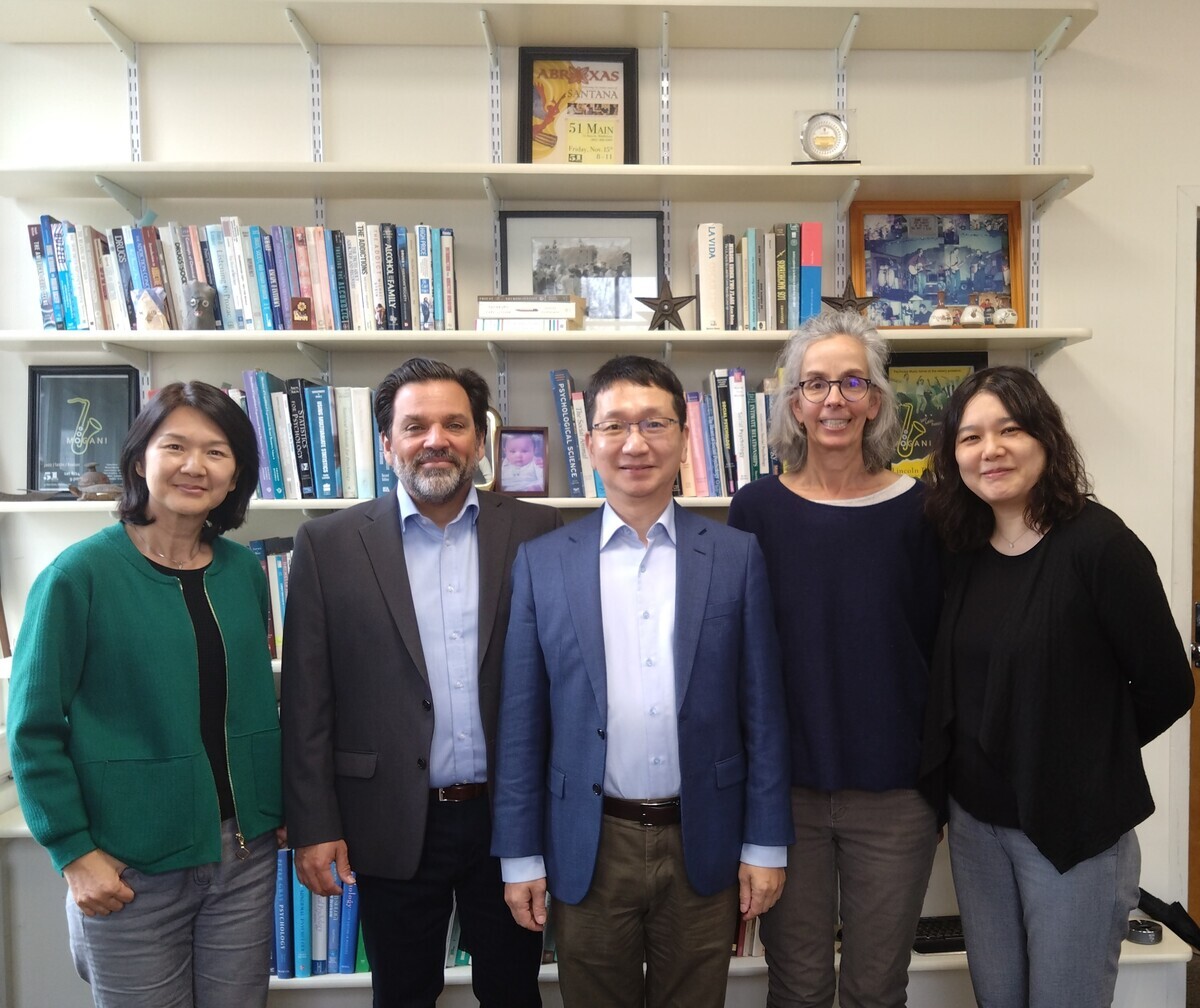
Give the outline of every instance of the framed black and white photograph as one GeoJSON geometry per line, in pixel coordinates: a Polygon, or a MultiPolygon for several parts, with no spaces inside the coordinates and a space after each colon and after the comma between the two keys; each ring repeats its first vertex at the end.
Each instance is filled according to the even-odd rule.
{"type": "Polygon", "coordinates": [[[90,462],[114,484],[122,483],[119,462],[121,446],[139,408],[139,372],[131,366],[29,366],[28,433],[28,488],[37,491],[62,491],[66,499],[70,485],[76,484],[90,462]]]}
{"type": "Polygon", "coordinates": [[[637,90],[637,48],[522,47],[519,51],[518,104],[518,162],[544,164],[614,165],[638,163],[637,90]]]}
{"type": "Polygon", "coordinates": [[[546,447],[547,428],[503,426],[500,431],[499,444],[499,467],[495,489],[501,493],[525,497],[543,497],[548,495],[546,447]]]}
{"type": "Polygon", "coordinates": [[[501,294],[571,294],[583,297],[586,303],[585,328],[646,327],[653,311],[637,301],[638,297],[656,298],[663,277],[664,245],[663,213],[656,211],[500,211],[501,294]]]}
{"type": "Polygon", "coordinates": [[[878,299],[868,308],[867,317],[878,327],[927,327],[936,308],[943,307],[950,313],[949,325],[956,325],[967,304],[979,304],[985,325],[992,325],[999,309],[1011,309],[1008,324],[1025,324],[1020,203],[1013,201],[959,201],[955,202],[855,202],[850,209],[849,234],[852,278],[857,292],[878,299]]]}

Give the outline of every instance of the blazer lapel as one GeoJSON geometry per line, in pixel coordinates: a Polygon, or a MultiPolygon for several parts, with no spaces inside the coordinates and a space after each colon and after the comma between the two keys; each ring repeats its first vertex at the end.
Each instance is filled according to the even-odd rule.
{"type": "Polygon", "coordinates": [[[607,696],[599,565],[600,532],[602,508],[570,526],[570,532],[560,557],[568,607],[587,674],[592,686],[601,717],[607,720],[607,696]]]}
{"type": "Polygon", "coordinates": [[[477,519],[479,574],[479,592],[478,655],[482,665],[490,643],[500,602],[503,584],[510,574],[505,565],[512,531],[512,517],[510,509],[503,507],[500,500],[485,492],[478,492],[479,509],[477,519]]]}
{"type": "Polygon", "coordinates": [[[678,541],[676,545],[676,600],[674,652],[677,709],[682,710],[696,656],[712,574],[713,554],[711,538],[703,520],[676,504],[675,517],[678,541]]]}
{"type": "Polygon", "coordinates": [[[359,530],[367,561],[373,573],[403,642],[415,666],[424,680],[428,683],[428,673],[421,645],[419,627],[416,616],[408,577],[395,490],[385,497],[377,499],[365,512],[370,519],[359,530]]]}

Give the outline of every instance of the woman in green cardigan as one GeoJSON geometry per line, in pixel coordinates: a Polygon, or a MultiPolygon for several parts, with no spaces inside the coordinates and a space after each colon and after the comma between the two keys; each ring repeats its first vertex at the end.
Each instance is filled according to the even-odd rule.
{"type": "Polygon", "coordinates": [[[39,576],[30,592],[14,658],[8,723],[14,776],[26,822],[68,883],[67,910],[73,957],[98,1006],[263,1005],[267,992],[276,834],[282,820],[277,710],[266,638],[267,590],[262,569],[252,552],[220,535],[241,525],[258,478],[255,434],[245,414],[223,391],[196,381],[165,386],[134,421],[122,449],[120,522],[68,548],[39,576]]]}

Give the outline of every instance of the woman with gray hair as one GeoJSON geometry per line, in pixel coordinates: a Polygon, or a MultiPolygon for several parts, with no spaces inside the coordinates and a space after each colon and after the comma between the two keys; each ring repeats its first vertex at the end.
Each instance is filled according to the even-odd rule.
{"type": "Polygon", "coordinates": [[[770,420],[769,441],[785,467],[784,475],[757,480],[734,495],[728,524],[757,534],[766,558],[783,660],[791,734],[792,804],[797,840],[788,853],[787,885],[779,902],[761,921],[769,971],[768,1005],[828,1008],[835,998],[834,937],[840,923],[842,933],[839,1000],[842,1008],[892,1008],[905,1003],[911,949],[938,838],[935,812],[916,790],[928,674],[941,596],[936,539],[923,514],[924,486],[887,466],[899,434],[895,397],[886,377],[887,346],[869,323],[856,312],[814,316],[793,335],[779,356],[783,385],[770,420]]]}

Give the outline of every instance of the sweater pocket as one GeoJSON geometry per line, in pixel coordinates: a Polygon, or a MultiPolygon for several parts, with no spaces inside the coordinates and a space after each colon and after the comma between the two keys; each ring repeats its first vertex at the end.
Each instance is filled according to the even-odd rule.
{"type": "Polygon", "coordinates": [[[135,866],[150,867],[192,847],[195,841],[195,782],[197,756],[158,760],[124,760],[90,764],[81,769],[81,781],[87,792],[93,838],[100,849],[135,866]]]}
{"type": "Polygon", "coordinates": [[[252,779],[256,811],[268,817],[282,819],[280,731],[276,726],[266,730],[229,738],[229,754],[235,785],[241,785],[247,778],[252,779]]]}

